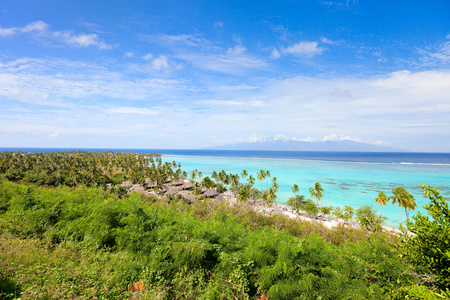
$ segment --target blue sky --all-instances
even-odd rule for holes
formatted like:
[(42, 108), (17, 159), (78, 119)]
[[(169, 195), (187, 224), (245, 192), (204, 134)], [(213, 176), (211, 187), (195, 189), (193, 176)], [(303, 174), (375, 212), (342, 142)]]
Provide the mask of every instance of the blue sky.
[(415, 151), (450, 152), (450, 1), (173, 1), (108, 1), (4, 0), (0, 6), (0, 147), (182, 148), (199, 148), (238, 142), (256, 142), (272, 137), (311, 141), (352, 140)]

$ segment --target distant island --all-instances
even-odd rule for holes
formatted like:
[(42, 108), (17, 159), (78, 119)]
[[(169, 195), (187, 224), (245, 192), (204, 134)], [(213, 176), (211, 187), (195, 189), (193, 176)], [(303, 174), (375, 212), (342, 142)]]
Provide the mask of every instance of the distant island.
[(320, 141), (314, 142), (304, 141), (300, 141), (289, 139), (278, 139), (272, 138), (265, 141), (257, 142), (250, 142), (233, 144), (210, 147), (205, 149), (212, 150), (257, 150), (280, 151), (338, 151), (361, 152), (405, 152), (405, 150), (382, 146), (346, 140), (338, 141)]

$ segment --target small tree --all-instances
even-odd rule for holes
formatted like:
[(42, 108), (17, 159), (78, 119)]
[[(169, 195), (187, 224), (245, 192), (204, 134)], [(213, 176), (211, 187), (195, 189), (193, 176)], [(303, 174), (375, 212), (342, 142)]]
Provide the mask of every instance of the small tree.
[(383, 219), (381, 216), (377, 215), (375, 210), (373, 209), (371, 205), (365, 205), (356, 210), (356, 215), (359, 223), (361, 227), (367, 230), (372, 232), (381, 231), (382, 229), (382, 225)]
[(333, 207), (331, 206), (324, 206), (320, 208), (320, 210), (324, 217), (325, 216), (331, 214), (331, 212), (333, 209)]
[(293, 209), (298, 213), (298, 212), (305, 203), (306, 202), (305, 197), (304, 195), (296, 195), (293, 197), (289, 198), (288, 202), (287, 200), (287, 205)]
[(450, 288), (450, 210), (445, 198), (441, 196), (439, 190), (421, 184), (422, 188), (426, 197), (431, 200), (430, 204), (424, 206), (431, 218), (424, 216), (419, 212), (411, 220), (407, 220), (408, 228), (415, 235), (408, 235), (406, 231), (403, 232), (403, 239), (405, 247), (405, 253), (419, 270), (424, 269), (432, 272), (434, 281), (424, 280), (430, 285), (436, 286), (443, 290)]
[(247, 202), (250, 197), (250, 193), (248, 189), (242, 189), (238, 192), (237, 196), (237, 200), (240, 202)]
[(301, 208), (303, 210), (311, 216), (315, 216), (319, 213), (319, 209), (317, 205), (310, 199), (307, 199), (307, 200)]
[(339, 219), (343, 219), (343, 212), (342, 208), (338, 207), (334, 207), (333, 210), (332, 216), (333, 215), (337, 218)]
[(333, 210), (333, 215), (340, 219), (344, 220), (345, 223), (349, 222), (353, 215), (354, 210), (353, 208), (349, 206), (345, 206), (344, 209), (343, 209), (339, 207), (334, 207)]
[(354, 208), (349, 206), (344, 206), (343, 220), (346, 222), (348, 222), (352, 219), (354, 212)]

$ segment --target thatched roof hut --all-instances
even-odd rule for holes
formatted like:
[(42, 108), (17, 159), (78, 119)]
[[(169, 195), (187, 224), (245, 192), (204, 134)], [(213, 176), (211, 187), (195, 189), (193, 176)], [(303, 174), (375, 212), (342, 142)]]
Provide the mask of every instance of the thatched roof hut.
[(192, 183), (188, 181), (189, 182), (184, 182), (183, 187), (182, 185), (182, 189), (186, 190), (194, 188), (194, 184), (192, 184)]
[(166, 196), (169, 196), (178, 194), (179, 190), (178, 192), (178, 188), (172, 187), (168, 189), (165, 193)]
[(220, 203), (222, 203), (225, 199), (223, 194), (220, 194), (216, 196), (215, 199)]
[(120, 187), (125, 188), (132, 186), (134, 184), (130, 181), (125, 181), (121, 183)]
[(191, 202), (195, 201), (196, 198), (191, 192), (187, 191), (180, 191), (179, 194), (183, 196), (182, 197), (191, 201)]
[(177, 179), (173, 181), (172, 182), (171, 184), (175, 186), (180, 186), (184, 184), (184, 180), (180, 179)]
[(144, 187), (148, 189), (153, 189), (157, 187), (157, 182), (155, 181), (150, 181), (150, 179), (148, 178), (145, 179)]
[(148, 196), (150, 195), (149, 192), (146, 191), (143, 185), (139, 184), (134, 184), (129, 188), (128, 193), (130, 193), (137, 192), (145, 195)]
[(217, 188), (212, 188), (214, 189), (209, 189), (205, 192), (203, 193), (203, 197), (208, 198), (213, 198), (219, 195), (219, 194), (216, 189)]
[(140, 191), (144, 191), (145, 189), (143, 185), (139, 184), (134, 184), (134, 186), (133, 184), (129, 190), (129, 192)]
[(162, 184), (161, 188), (162, 192), (165, 192), (169, 190), (170, 188), (171, 187), (167, 184)]

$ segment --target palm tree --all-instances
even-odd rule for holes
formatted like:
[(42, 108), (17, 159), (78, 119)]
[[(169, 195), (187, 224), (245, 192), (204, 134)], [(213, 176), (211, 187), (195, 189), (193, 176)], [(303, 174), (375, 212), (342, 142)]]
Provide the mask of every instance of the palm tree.
[(297, 184), (294, 184), (293, 188), (292, 186), (292, 191), (294, 194), (299, 193), (299, 188)]
[(237, 196), (237, 200), (241, 202), (247, 202), (247, 201), (250, 197), (249, 190), (245, 189), (241, 189), (238, 194)]
[(401, 213), (400, 207), (405, 207), (408, 200), (408, 197), (409, 193), (402, 187), (396, 187), (392, 189), (392, 191), (393, 195), (389, 197), (389, 200), (392, 200), (392, 204), (398, 204), (399, 210), (400, 215), (401, 219), (402, 226), (404, 226)]
[(279, 185), (275, 182), (274, 181), (272, 188), (276, 193), (279, 189)]
[(248, 184), (249, 188), (252, 188), (255, 182), (255, 178), (251, 175), (250, 175), (248, 180)]
[(319, 199), (321, 202), (321, 200), (323, 196), (323, 191), (324, 191), (320, 184), (321, 183), (316, 182), (314, 186), (309, 189), (309, 191), (311, 195), (311, 197), (315, 197), (317, 205), (319, 206)]
[(381, 216), (381, 220), (382, 218), (382, 206), (386, 205), (388, 201), (388, 199), (385, 193), (383, 192), (381, 192), (377, 195), (379, 196), (375, 199), (376, 203), (378, 203), (380, 204)]
[(239, 186), (239, 175), (237, 174), (231, 174), (231, 189), (234, 189), (235, 191), (236, 194)]
[(218, 180), (218, 175), (216, 171), (213, 171), (212, 176), (211, 174), (211, 178), (215, 181), (216, 181), (217, 184)]
[(243, 170), (241, 174), (241, 176), (244, 180), (245, 182), (245, 178), (248, 176), (248, 172), (245, 170)]
[(409, 219), (409, 210), (415, 210), (417, 204), (416, 203), (414, 196), (408, 193), (407, 201), (405, 203), (405, 207), (404, 205), (405, 210), (406, 218)]
[(255, 182), (255, 179), (251, 174), (248, 179), (248, 183), (247, 185), (248, 189), (250, 192), (250, 196), (253, 200), (254, 199), (253, 186)]
[(213, 185), (214, 185), (212, 180), (207, 176), (203, 178), (202, 184), (205, 188), (209, 189), (213, 187)]
[(261, 183), (261, 194), (262, 192), (262, 181), (266, 176), (266, 172), (263, 170), (259, 170), (261, 171), (257, 174), (257, 178)]
[(273, 189), (274, 188), (270, 188), (268, 191), (267, 196), (267, 200), (269, 205), (271, 205), (275, 200), (277, 198), (276, 193)]
[(268, 169), (265, 173), (266, 176), (265, 177), (267, 178), (266, 185), (267, 190), (268, 188), (268, 178), (272, 177), (271, 176), (270, 172)]

